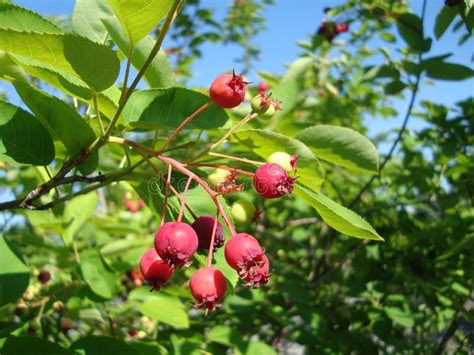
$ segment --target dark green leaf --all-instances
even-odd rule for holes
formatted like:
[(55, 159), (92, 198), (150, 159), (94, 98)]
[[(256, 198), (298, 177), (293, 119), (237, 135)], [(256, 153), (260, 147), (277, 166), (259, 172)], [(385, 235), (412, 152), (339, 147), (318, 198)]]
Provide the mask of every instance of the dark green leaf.
[(398, 31), (401, 36), (411, 49), (417, 52), (426, 52), (430, 49), (431, 45), (431, 39), (427, 38), (426, 40), (424, 37), (423, 25), (421, 19), (417, 15), (409, 13), (400, 14), (397, 18), (397, 27)]
[(445, 5), (438, 14), (436, 18), (434, 30), (435, 35), (438, 40), (440, 39), (455, 17), (457, 13), (457, 9), (456, 8)]
[(295, 138), (301, 141), (312, 150), (316, 157), (353, 170), (367, 172), (374, 174), (378, 174), (379, 161), (377, 152), (375, 146), (365, 137), (359, 133), (349, 128), (326, 125), (319, 125), (302, 130)]
[(0, 101), (0, 155), (6, 155), (20, 163), (38, 165), (47, 165), (52, 161), (55, 155), (55, 151), (53, 141), (46, 128), (32, 115), (16, 106)]
[[(75, 110), (64, 102), (30, 85), (19, 82), (14, 82), (15, 88), (25, 104), (31, 109), (48, 129), (54, 139), (60, 140), (65, 146), (67, 151), (71, 157), (75, 156), (80, 152), (88, 147), (96, 138), (95, 134), (91, 127), (77, 114)], [(94, 171), (98, 163), (98, 153), (94, 152), (86, 161), (79, 166), (80, 171), (84, 174), (88, 174)]]
[(17, 355), (21, 354), (36, 355), (72, 355), (75, 354), (71, 351), (63, 348), (59, 345), (50, 341), (36, 337), (26, 336), (9, 336), (2, 348), (2, 355)]
[[(168, 89), (158, 89), (137, 91), (131, 97), (124, 111), (124, 115), (125, 121), (135, 127), (146, 129), (154, 129), (163, 128), (174, 129), (191, 114), (210, 100), (208, 96), (195, 91), (182, 88), (170, 88)], [(187, 127), (197, 129), (212, 129), (220, 127), (224, 125), (228, 118), (227, 113), (222, 108), (212, 105), (195, 117)]]
[(29, 270), (28, 268), (19, 257), (2, 235), (0, 235), (0, 256), (1, 254), (0, 263), (0, 306), (16, 301), (21, 296), (28, 286), (29, 282)]
[(389, 83), (384, 87), (384, 92), (388, 95), (395, 95), (399, 93), (404, 89), (406, 88), (406, 84), (401, 81), (397, 80)]
[(78, 353), (83, 353), (87, 355), (104, 355), (104, 353), (112, 354), (117, 355), (141, 355), (140, 351), (134, 347), (121, 341), (114, 338), (102, 336), (87, 336), (76, 341), (71, 345), (70, 349), (74, 350)]
[(474, 77), (474, 70), (468, 67), (459, 64), (442, 62), (443, 61), (435, 61), (431, 60), (426, 62), (426, 75), (433, 79), (444, 80), (451, 80), (458, 81), (468, 79)]

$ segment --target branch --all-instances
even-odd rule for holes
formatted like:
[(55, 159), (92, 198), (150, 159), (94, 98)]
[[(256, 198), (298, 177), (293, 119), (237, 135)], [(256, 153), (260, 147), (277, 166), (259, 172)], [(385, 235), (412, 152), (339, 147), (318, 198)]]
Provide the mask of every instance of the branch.
[(435, 352), (433, 353), (436, 355), (442, 355), (449, 341), (456, 332), (463, 318), (462, 314), (458, 313), (457, 313), (452, 320), (447, 330), (443, 336)]

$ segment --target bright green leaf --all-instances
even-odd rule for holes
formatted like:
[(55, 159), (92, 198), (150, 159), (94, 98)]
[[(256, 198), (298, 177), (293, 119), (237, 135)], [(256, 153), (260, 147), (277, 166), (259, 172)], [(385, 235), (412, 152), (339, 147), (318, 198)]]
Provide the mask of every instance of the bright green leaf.
[(80, 265), (83, 278), (94, 294), (104, 299), (112, 299), (118, 289), (116, 284), (117, 280), (115, 273), (111, 271), (104, 261), (99, 252), (95, 250), (89, 250), (80, 254)]
[(245, 354), (248, 355), (277, 355), (277, 352), (270, 346), (262, 342), (250, 342), (248, 346), (247, 350)]
[(388, 317), (393, 320), (393, 321), (406, 328), (410, 328), (414, 326), (415, 322), (413, 316), (409, 311), (394, 307), (385, 307), (384, 309)]
[(300, 132), (295, 138), (301, 141), (312, 150), (316, 157), (347, 168), (352, 170), (372, 173), (373, 174), (378, 174), (379, 160), (376, 148), (371, 141), (359, 133), (349, 128), (329, 125), (318, 125), (306, 129)]
[(341, 233), (350, 236), (363, 239), (384, 240), (374, 229), (369, 223), (353, 211), (339, 204), (328, 197), (320, 193), (312, 191), (303, 186), (296, 184), (294, 194), (298, 196), (314, 207), (324, 221), (330, 226)]
[(61, 33), (61, 30), (54, 24), (48, 20), (42, 17), (38, 14), (30, 10), (11, 3), (0, 3), (0, 28), (5, 29), (10, 29), (18, 31), (49, 33)]
[(102, 22), (103, 19), (113, 16), (113, 12), (107, 1), (108, 0), (76, 0), (74, 10), (71, 21), (74, 32), (82, 36), (99, 43), (104, 43), (107, 37), (107, 30)]
[(166, 15), (170, 10), (173, 4), (173, 0), (108, 0), (128, 37), (130, 43), (135, 44), (142, 40)]
[[(174, 129), (190, 115), (210, 100), (208, 96), (192, 90), (177, 87), (166, 89), (157, 89), (137, 91), (131, 96), (124, 111), (124, 115), (125, 121), (135, 127), (143, 129), (156, 129), (161, 128)], [(221, 108), (215, 105), (211, 105), (192, 120), (187, 127), (194, 129), (212, 129), (220, 127), (224, 125), (228, 118), (227, 113)]]
[(140, 312), (154, 320), (167, 324), (178, 329), (189, 328), (189, 320), (188, 315), (179, 299), (176, 297), (167, 296), (159, 294), (155, 297), (151, 297), (141, 304), (140, 308)]
[[(144, 78), (151, 88), (166, 88), (176, 86), (176, 79), (174, 70), (165, 52), (161, 48), (144, 74)], [(155, 41), (151, 36), (146, 36), (140, 43), (134, 46), (131, 63), (138, 70), (142, 68), (154, 45)], [(115, 18), (108, 18), (103, 21), (110, 35), (124, 56), (128, 56), (129, 47), (128, 40), (115, 20)]]
[(17, 254), (11, 247), (4, 237), (0, 234), (0, 306), (13, 302), (19, 299), (28, 286), (29, 282), (29, 270)]
[(52, 161), (55, 155), (55, 151), (53, 141), (46, 128), (40, 123), (38, 119), (20, 108), (0, 100), (0, 155), (6, 155), (20, 163), (38, 165), (47, 165)]
[(317, 191), (320, 187), (324, 179), (324, 173), (317, 159), (312, 151), (304, 144), (298, 140), (289, 138), (283, 135), (264, 130), (260, 130), (256, 129), (237, 132), (232, 135), (232, 140), (248, 148), (255, 153), (266, 160), (273, 152), (282, 151), (292, 155), (298, 155), (297, 168), (298, 181), (307, 186)]
[(66, 204), (63, 217), (63, 222), (65, 226), (65, 230), (63, 236), (66, 244), (69, 245), (72, 241), (75, 235), (80, 229), (84, 223), (85, 223), (94, 215), (97, 208), (98, 200), (97, 193), (90, 193), (85, 195), (79, 196), (73, 199)]

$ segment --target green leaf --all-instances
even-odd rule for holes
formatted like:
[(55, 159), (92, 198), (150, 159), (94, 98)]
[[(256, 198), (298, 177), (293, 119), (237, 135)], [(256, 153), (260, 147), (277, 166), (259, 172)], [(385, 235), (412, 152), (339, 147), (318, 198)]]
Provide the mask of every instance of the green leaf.
[(232, 135), (232, 139), (242, 145), (248, 148), (255, 153), (266, 160), (273, 152), (282, 151), (291, 155), (295, 154), (298, 155), (297, 168), (298, 181), (303, 184), (317, 191), (320, 187), (324, 179), (324, 173), (317, 159), (312, 151), (304, 144), (298, 140), (289, 138), (283, 135), (264, 130), (255, 129), (237, 132)]
[(3, 236), (0, 234), (0, 256), (1, 254), (0, 263), (0, 306), (13, 302), (19, 299), (28, 286), (29, 282), (29, 270), (28, 268), (17, 254), (11, 247)]
[(67, 245), (71, 244), (75, 235), (80, 229), (84, 223), (85, 223), (94, 215), (97, 208), (98, 200), (97, 193), (90, 193), (85, 195), (79, 196), (68, 202), (65, 208), (63, 218), (63, 222), (66, 227), (63, 236), (64, 240)]
[[(145, 81), (153, 88), (166, 88), (176, 86), (176, 79), (174, 70), (165, 52), (161, 48), (144, 74)], [(140, 43), (134, 46), (133, 50), (131, 63), (138, 71), (142, 68), (154, 45), (155, 41), (151, 36), (146, 36)], [(110, 35), (124, 56), (128, 57), (129, 47), (128, 40), (115, 20), (115, 18), (108, 18), (103, 21)]]
[(20, 108), (0, 100), (0, 156), (3, 154), (10, 157), (19, 163), (38, 165), (47, 165), (52, 161), (55, 155), (55, 151), (53, 141), (46, 128), (33, 116)]
[(135, 44), (142, 40), (166, 15), (170, 10), (173, 4), (173, 0), (108, 0), (128, 37), (130, 43)]
[(48, 33), (61, 33), (61, 30), (56, 25), (32, 11), (14, 4), (2, 2), (0, 5), (0, 28), (5, 29), (10, 29), (20, 31)]
[(448, 63), (441, 61), (429, 60), (425, 62), (426, 68), (426, 72), (427, 76), (433, 79), (442, 80), (448, 80), (459, 81), (471, 78), (474, 76), (474, 70), (466, 66), (458, 64), (452, 63)]
[(371, 141), (361, 134), (351, 129), (343, 127), (328, 125), (319, 125), (305, 129), (298, 134), (295, 138), (301, 141), (312, 150), (316, 157), (347, 168), (352, 170), (372, 173), (373, 174), (378, 174), (379, 164), (379, 160), (376, 148)]
[(183, 305), (177, 297), (167, 296), (158, 293), (157, 295), (146, 300), (140, 307), (140, 312), (154, 320), (167, 324), (178, 329), (189, 328), (189, 318), (187, 313), (185, 310)]
[[(127, 104), (123, 114), (125, 121), (135, 127), (143, 129), (156, 129), (161, 128), (174, 129), (180, 125), (185, 119), (199, 108), (210, 100), (208, 96), (195, 91), (177, 87), (174, 88), (143, 90), (133, 93)], [(228, 118), (227, 113), (221, 108), (215, 105), (212, 105), (195, 117), (186, 128), (199, 129), (214, 129), (223, 126), (226, 122)]]
[(221, 248), (216, 251), (215, 251), (213, 256), (215, 261), (214, 266), (215, 267), (219, 269), (224, 275), (232, 287), (234, 290), (239, 280), (239, 276), (237, 272), (231, 267), (230, 267), (225, 258), (224, 251), (225, 248)]
[[(23, 101), (37, 116), (48, 129), (53, 138), (62, 142), (71, 157), (75, 156), (90, 145), (96, 138), (95, 133), (82, 117), (79, 116), (73, 108), (61, 100), (42, 91), (30, 85), (15, 81), (14, 85), (19, 95)], [(94, 171), (98, 163), (98, 153), (94, 152), (86, 161), (79, 166), (79, 170), (84, 174), (88, 174)]]
[(112, 354), (117, 355), (141, 355), (140, 351), (131, 345), (111, 337), (101, 336), (88, 336), (75, 341), (70, 347), (70, 349), (75, 350), (76, 355), (78, 353), (90, 355), (104, 355), (104, 353)]
[(89, 250), (80, 254), (80, 265), (83, 278), (94, 294), (104, 299), (112, 299), (117, 290), (117, 278), (114, 272), (112, 272), (106, 264), (98, 251), (94, 250)]
[(20, 354), (37, 355), (53, 354), (56, 355), (71, 355), (75, 354), (71, 351), (63, 348), (60, 345), (38, 337), (26, 336), (9, 336), (2, 348), (2, 355), (16, 355)]
[(115, 52), (105, 46), (72, 34), (64, 35), (49, 33), (19, 32), (12, 30), (0, 29), (0, 49), (12, 54), (22, 56), (33, 61), (30, 64), (43, 66), (52, 70), (60, 70), (79, 77), (96, 91), (102, 91), (113, 84), (118, 75), (120, 64)]
[(237, 348), (241, 352), (243, 352), (247, 345), (245, 341), (242, 337), (240, 333), (228, 326), (222, 325), (215, 326), (208, 332), (207, 337), (209, 341), (217, 343), (232, 348)]
[(262, 342), (250, 342), (247, 349), (246, 354), (247, 355), (277, 355), (277, 352), (270, 346)]
[(399, 93), (404, 89), (405, 89), (407, 85), (401, 81), (399, 80), (395, 80), (385, 85), (384, 90), (385, 94), (390, 95), (395, 95)]
[(23, 323), (19, 322), (10, 322), (0, 321), (0, 339), (3, 338), (7, 337), (8, 335), (17, 329), (23, 326)]
[(108, 0), (76, 0), (74, 9), (71, 21), (74, 32), (93, 41), (100, 43), (104, 43), (107, 37), (107, 30), (102, 22), (103, 19), (113, 16), (113, 12), (107, 1)]
[(458, 12), (456, 8), (448, 6), (445, 5), (438, 14), (435, 21), (434, 31), (436, 39), (440, 39), (445, 32), (456, 16), (457, 12)]
[(415, 322), (412, 314), (407, 310), (402, 309), (395, 307), (385, 307), (384, 309), (388, 317), (403, 327), (408, 328), (410, 328), (414, 326)]
[(309, 203), (319, 214), (324, 221), (330, 226), (339, 232), (356, 238), (378, 240), (384, 240), (374, 229), (369, 223), (353, 211), (339, 204), (321, 193), (312, 191), (303, 186), (296, 184), (294, 194)]
[(423, 24), (421, 20), (417, 15), (409, 13), (400, 14), (397, 18), (397, 28), (400, 35), (412, 50), (418, 52), (426, 52), (430, 49), (432, 40), (428, 38), (426, 39), (424, 38), (423, 29)]
[(97, 92), (103, 91), (113, 85), (118, 76), (120, 68), (120, 62), (115, 52), (108, 47), (89, 40), (85, 38), (74, 35), (67, 35), (64, 39), (64, 54), (76, 73), (81, 77), (81, 79)]

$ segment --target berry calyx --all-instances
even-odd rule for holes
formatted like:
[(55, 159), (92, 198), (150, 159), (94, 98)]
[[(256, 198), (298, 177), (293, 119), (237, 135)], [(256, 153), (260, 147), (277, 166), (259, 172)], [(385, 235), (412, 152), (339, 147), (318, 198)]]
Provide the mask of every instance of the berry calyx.
[(223, 169), (215, 169), (208, 177), (208, 181), (210, 186), (214, 188), (221, 185), (225, 183), (228, 178), (231, 174), (231, 172), (227, 170)]
[(212, 267), (203, 267), (194, 273), (190, 280), (190, 289), (193, 296), (197, 301), (195, 305), (197, 308), (205, 307), (209, 310), (213, 310), (220, 306), (220, 303), (225, 294), (227, 286), (227, 282), (221, 271)]
[(235, 222), (239, 224), (249, 224), (252, 220), (256, 212), (255, 206), (251, 203), (245, 200), (237, 200), (232, 204), (231, 209), (231, 214)]
[(293, 185), (297, 178), (291, 178), (283, 167), (274, 163), (265, 163), (256, 170), (253, 181), (254, 189), (263, 197), (269, 199), (273, 199), (293, 192)]
[(173, 274), (173, 271), (168, 264), (164, 262), (162, 258), (156, 252), (155, 248), (150, 248), (145, 252), (140, 261), (140, 270), (145, 280), (148, 284), (152, 286), (152, 290), (158, 290), (167, 283)]
[(282, 109), (278, 102), (266, 95), (262, 92), (261, 92), (251, 100), (251, 105), (253, 113), (257, 113), (260, 118), (268, 119), (274, 116), (277, 110)]
[(274, 152), (268, 157), (267, 162), (277, 164), (283, 167), (288, 173), (292, 171), (296, 170), (297, 161), (298, 157), (297, 155), (289, 155), (288, 153), (282, 152)]
[(242, 75), (236, 75), (234, 71), (232, 74), (223, 74), (217, 77), (212, 83), (210, 89), (210, 96), (212, 101), (218, 106), (224, 108), (233, 108), (241, 104), (245, 96), (246, 86), (249, 82), (245, 82)]
[(162, 225), (156, 232), (154, 242), (156, 251), (161, 258), (173, 268), (176, 267), (182, 267), (190, 260), (197, 249), (199, 241), (195, 231), (188, 224), (180, 222), (169, 222)]
[[(213, 229), (216, 218), (209, 215), (203, 215), (196, 219), (191, 226), (197, 234), (199, 241), (198, 248), (203, 249), (209, 249), (212, 236)], [(214, 241), (214, 248), (219, 248), (223, 246), (224, 242), (224, 236), (222, 224), (218, 220), (217, 223)]]
[(237, 271), (240, 277), (247, 282), (246, 286), (256, 288), (268, 282), (269, 274), (268, 275), (269, 263), (258, 241), (252, 236), (246, 233), (238, 233), (230, 238), (225, 247), (225, 257), (228, 264)]
[(51, 273), (49, 271), (45, 270), (41, 270), (38, 275), (38, 281), (42, 284), (46, 284), (51, 278)]

